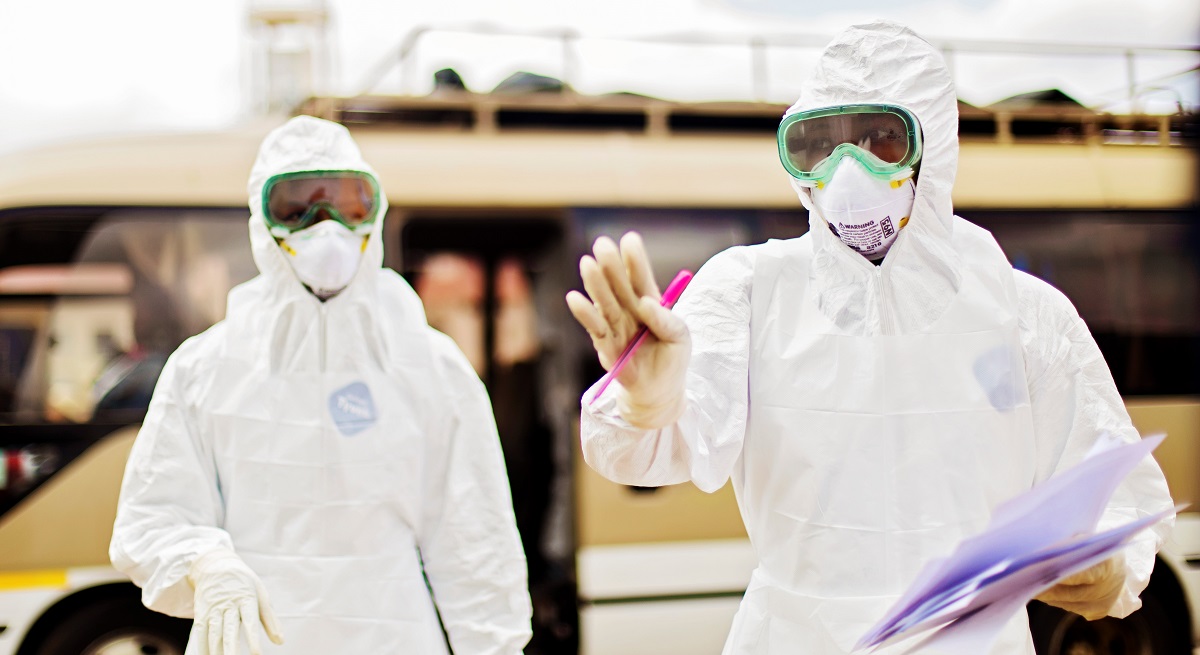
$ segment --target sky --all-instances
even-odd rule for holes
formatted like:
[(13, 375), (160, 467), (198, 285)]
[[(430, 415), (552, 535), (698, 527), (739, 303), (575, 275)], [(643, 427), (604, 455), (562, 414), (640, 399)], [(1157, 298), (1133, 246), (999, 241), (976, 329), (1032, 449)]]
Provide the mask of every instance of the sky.
[[(791, 103), (820, 48), (769, 46), (765, 51), (766, 73), (757, 88), (751, 83), (751, 51), (746, 45), (661, 46), (647, 40), (718, 35), (731, 43), (759, 35), (772, 42), (809, 37), (820, 43), (847, 25), (879, 17), (902, 21), (933, 42), (968, 44), (951, 55), (960, 98), (981, 106), (1019, 92), (1057, 87), (1088, 105), (1116, 112), (1128, 108), (1126, 61), (1118, 47), (1200, 45), (1200, 2), (1189, 0), (917, 0), (902, 3), (891, 0), (616, 0), (585, 2), (574, 0), (325, 0), (330, 16), (327, 44), (328, 74), (321, 80), (326, 91), (345, 95), (362, 91), (426, 93), (435, 69), (453, 66), (473, 91), (487, 91), (518, 69), (562, 78), (565, 64), (561, 44), (553, 39), (469, 35), (447, 30), (428, 33), (418, 41), (404, 67), (394, 66), (379, 83), (370, 86), (371, 72), (394, 57), (406, 35), (421, 25), (456, 29), (467, 25), (521, 32), (573, 30), (578, 35), (569, 82), (581, 93), (630, 91), (679, 100), (761, 99)], [(220, 2), (141, 0), (0, 0), (0, 153), (57, 141), (112, 134), (218, 129), (254, 119), (257, 89), (252, 74), (256, 41), (248, 17), (255, 6), (308, 6), (321, 0), (227, 0)], [(1166, 79), (1137, 97), (1143, 110), (1168, 113), (1179, 103), (1200, 110), (1200, 74)], [(970, 44), (981, 40), (1031, 44), (1104, 45), (1115, 49), (1101, 56), (971, 53)], [(1138, 55), (1133, 65), (1139, 81), (1150, 81), (1200, 64), (1197, 53)]]

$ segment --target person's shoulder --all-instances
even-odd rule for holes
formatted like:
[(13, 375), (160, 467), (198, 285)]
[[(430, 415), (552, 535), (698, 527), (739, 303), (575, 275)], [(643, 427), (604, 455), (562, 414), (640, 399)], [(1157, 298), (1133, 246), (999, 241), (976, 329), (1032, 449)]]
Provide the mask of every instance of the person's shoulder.
[(220, 354), (228, 327), (227, 321), (221, 320), (207, 329), (184, 340), (169, 358), (181, 361), (201, 363), (211, 361)]
[(1065, 361), (1078, 342), (1086, 336), (1087, 329), (1070, 300), (1059, 290), (1050, 284), (1028, 273), (1014, 269), (1013, 275), (1018, 301), (1018, 327), (1023, 348), (1025, 353), (1027, 374), (1030, 380), (1041, 379), (1046, 371), (1053, 369), (1056, 362)]
[(1013, 276), (1019, 307), (1019, 314), (1025, 321), (1033, 323), (1046, 323), (1055, 325), (1071, 321), (1079, 317), (1075, 307), (1065, 294), (1049, 283), (1031, 274), (1017, 269), (1013, 269)]
[(430, 362), (439, 379), (445, 384), (450, 391), (460, 393), (465, 385), (473, 386), (483, 384), (478, 375), (463, 352), (452, 338), (430, 326), (425, 326), (425, 333), (429, 348)]
[[(450, 360), (458, 361), (458, 356), (461, 355), (461, 350), (453, 338), (431, 326), (425, 326), (426, 337), (429, 341), (430, 352), (434, 356), (440, 359), (449, 361)], [(465, 357), (461, 361), (466, 362)]]
[(410, 284), (395, 270), (385, 267), (378, 272), (376, 289), (377, 293), (376, 301), (387, 310), (390, 320), (397, 320), (411, 327), (418, 327), (424, 325), (427, 321), (422, 301)]
[(228, 325), (225, 321), (220, 321), (204, 331), (186, 339), (167, 357), (162, 369), (162, 376), (172, 380), (189, 388), (201, 383), (214, 370), (214, 366), (224, 357), (224, 347)]
[(713, 255), (701, 268), (697, 273), (697, 281), (709, 284), (716, 282), (736, 286), (740, 282), (748, 282), (752, 278), (757, 260), (761, 257), (776, 254), (785, 250), (801, 246), (800, 239), (790, 239), (786, 240), (775, 240), (749, 245), (735, 245)]
[(736, 245), (719, 252), (709, 259), (709, 263), (715, 263), (731, 266), (742, 266), (752, 268), (755, 261), (759, 258), (764, 256), (785, 254), (812, 247), (806, 234), (798, 237), (785, 239), (771, 239), (756, 244)]

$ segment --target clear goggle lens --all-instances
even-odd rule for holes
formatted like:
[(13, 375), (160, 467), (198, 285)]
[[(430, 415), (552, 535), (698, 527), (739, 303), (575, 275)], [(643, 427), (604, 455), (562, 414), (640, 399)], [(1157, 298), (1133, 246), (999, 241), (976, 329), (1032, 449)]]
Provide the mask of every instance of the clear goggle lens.
[(893, 177), (914, 166), (921, 156), (921, 131), (914, 115), (906, 109), (895, 105), (861, 104), (821, 108), (799, 112), (786, 116), (781, 123), (777, 133), (778, 145), (781, 162), (790, 175), (803, 182), (821, 184), (831, 176), (838, 160), (847, 155), (854, 156), (874, 175), (885, 178)]
[(264, 216), (270, 226), (291, 232), (301, 230), (324, 218), (331, 218), (352, 229), (373, 223), (380, 205), (379, 187), (374, 178), (367, 173), (352, 171), (307, 171), (281, 174), (269, 179), (263, 188), (263, 202)]

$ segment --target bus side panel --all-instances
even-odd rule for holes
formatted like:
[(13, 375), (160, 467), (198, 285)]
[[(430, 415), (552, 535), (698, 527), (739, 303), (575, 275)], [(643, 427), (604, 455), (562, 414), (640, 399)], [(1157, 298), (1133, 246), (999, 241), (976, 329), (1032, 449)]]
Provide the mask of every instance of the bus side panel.
[(1153, 454), (1163, 470), (1169, 486), (1172, 497), (1177, 504), (1190, 503), (1190, 511), (1200, 510), (1200, 434), (1200, 401), (1193, 398), (1152, 398), (1130, 397), (1126, 399), (1126, 406), (1135, 426), (1143, 436), (1163, 432), (1168, 436)]
[(0, 520), (0, 571), (11, 571), (72, 568), (84, 566), (104, 566), (109, 564), (108, 552), (124, 468), (137, 431), (136, 426), (121, 429), (92, 446)]

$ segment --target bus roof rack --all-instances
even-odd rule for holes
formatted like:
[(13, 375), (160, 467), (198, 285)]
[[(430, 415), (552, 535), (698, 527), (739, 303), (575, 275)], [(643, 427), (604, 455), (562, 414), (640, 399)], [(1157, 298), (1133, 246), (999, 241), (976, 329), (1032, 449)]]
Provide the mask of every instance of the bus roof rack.
[[(312, 97), (303, 102), (294, 113), (319, 116), (352, 127), (418, 131), (437, 130), (493, 134), (510, 132), (619, 132), (657, 137), (711, 134), (772, 135), (788, 105), (748, 101), (698, 102), (671, 101), (633, 94), (581, 95), (569, 90), (521, 94), (475, 93), (465, 90), (438, 90), (427, 96), (363, 95), (347, 97)], [(1040, 102), (1033, 100), (982, 107), (959, 102), (960, 136), (965, 139), (993, 140), (1001, 143), (1024, 142), (1083, 143), (1134, 143), (1144, 145), (1196, 145), (1198, 116), (1194, 114), (1172, 115), (1120, 115), (1098, 112), (1076, 104), (1064, 102)]]

